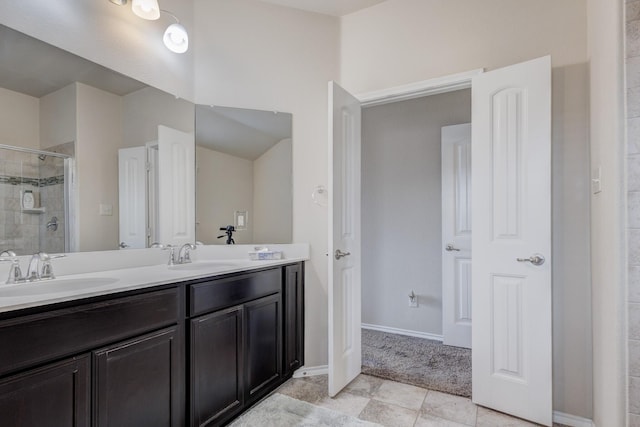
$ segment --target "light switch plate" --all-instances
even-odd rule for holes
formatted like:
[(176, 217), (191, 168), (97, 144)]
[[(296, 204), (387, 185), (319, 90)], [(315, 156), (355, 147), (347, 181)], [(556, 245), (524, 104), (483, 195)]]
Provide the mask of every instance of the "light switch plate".
[(247, 228), (248, 216), (248, 212), (246, 211), (235, 211), (235, 226), (236, 230), (244, 230)]
[(112, 216), (113, 214), (113, 205), (109, 204), (100, 204), (99, 207), (99, 215), (102, 216)]

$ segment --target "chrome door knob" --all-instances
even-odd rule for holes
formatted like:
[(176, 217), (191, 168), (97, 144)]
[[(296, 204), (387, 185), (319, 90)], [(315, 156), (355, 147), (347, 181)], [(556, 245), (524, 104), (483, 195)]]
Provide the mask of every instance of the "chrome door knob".
[(453, 244), (447, 244), (445, 248), (445, 250), (449, 252), (454, 251), (460, 251), (460, 249), (454, 247)]
[(529, 262), (533, 265), (538, 266), (543, 265), (545, 261), (545, 257), (541, 254), (534, 254), (528, 258), (517, 258), (516, 260), (519, 262)]
[(351, 255), (350, 252), (343, 252), (339, 249), (337, 249), (334, 256), (336, 260), (338, 260), (344, 257)]
[(128, 248), (130, 246), (128, 245), (124, 242), (120, 242), (119, 247), (122, 249)]

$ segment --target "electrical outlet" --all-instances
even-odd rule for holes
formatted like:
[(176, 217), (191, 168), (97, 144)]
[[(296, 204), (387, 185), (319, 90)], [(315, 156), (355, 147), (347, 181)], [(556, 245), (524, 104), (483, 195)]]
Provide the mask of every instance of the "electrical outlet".
[(409, 296), (409, 301), (408, 306), (411, 308), (417, 308), (418, 306), (418, 295), (417, 295), (412, 291), (410, 295)]

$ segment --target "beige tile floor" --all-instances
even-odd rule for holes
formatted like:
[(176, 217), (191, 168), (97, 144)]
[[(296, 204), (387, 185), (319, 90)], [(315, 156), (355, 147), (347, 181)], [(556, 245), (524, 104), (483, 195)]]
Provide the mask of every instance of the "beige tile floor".
[(537, 426), (535, 424), (475, 405), (469, 399), (366, 375), (360, 375), (337, 396), (332, 399), (327, 396), (327, 376), (316, 376), (289, 380), (276, 391), (293, 398), (368, 421), (391, 427), (461, 427), (465, 426), (490, 427), (516, 427)]

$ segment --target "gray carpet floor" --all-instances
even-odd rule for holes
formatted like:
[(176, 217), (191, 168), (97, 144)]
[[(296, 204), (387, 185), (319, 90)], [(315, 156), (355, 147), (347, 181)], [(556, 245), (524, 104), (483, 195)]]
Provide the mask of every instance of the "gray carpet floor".
[(362, 329), (362, 373), (447, 393), (471, 398), (471, 350), (444, 345), (440, 342), (419, 338), (400, 335), (366, 329)]

